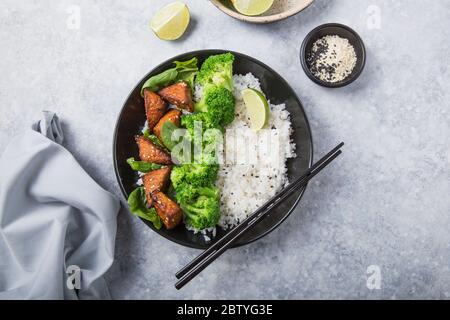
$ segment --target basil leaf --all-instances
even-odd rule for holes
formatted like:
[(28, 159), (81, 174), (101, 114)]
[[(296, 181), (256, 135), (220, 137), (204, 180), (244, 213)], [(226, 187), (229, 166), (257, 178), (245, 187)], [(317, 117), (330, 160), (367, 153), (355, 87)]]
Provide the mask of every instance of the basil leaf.
[(134, 158), (130, 158), (126, 160), (128, 161), (127, 162), (134, 171), (138, 171), (144, 173), (148, 173), (148, 172), (156, 170), (162, 168), (162, 165), (148, 162), (140, 161), (135, 161)]
[(195, 57), (190, 60), (181, 62), (177, 61), (174, 61), (175, 67), (167, 70), (148, 79), (144, 84), (141, 90), (141, 96), (144, 96), (144, 90), (148, 89), (155, 92), (165, 87), (178, 81), (184, 81), (188, 83), (192, 89), (194, 86), (194, 79), (197, 73), (198, 73), (197, 58)]
[(127, 201), (131, 212), (135, 215), (143, 219), (150, 221), (158, 231), (162, 227), (162, 223), (160, 218), (157, 213), (155, 208), (148, 208), (146, 200), (145, 191), (143, 187), (138, 187), (130, 194)]

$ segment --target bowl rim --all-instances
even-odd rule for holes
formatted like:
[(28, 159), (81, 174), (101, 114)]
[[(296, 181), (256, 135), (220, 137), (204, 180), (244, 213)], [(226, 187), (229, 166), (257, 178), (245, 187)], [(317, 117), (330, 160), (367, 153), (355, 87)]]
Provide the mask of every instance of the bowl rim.
[(213, 5), (226, 14), (236, 19), (246, 22), (258, 24), (262, 24), (274, 22), (286, 19), (299, 13), (307, 8), (313, 4), (315, 0), (305, 0), (305, 4), (301, 6), (295, 7), (289, 10), (279, 13), (266, 16), (248, 16), (240, 13), (229, 8), (222, 3), (221, 0), (209, 0)]
[[(357, 32), (348, 26), (340, 23), (327, 23), (318, 26), (309, 32), (304, 39), (301, 45), (300, 52), (300, 57), (302, 68), (308, 77), (314, 82), (324, 87), (331, 88), (339, 88), (344, 87), (352, 83), (358, 79), (365, 67), (366, 61), (366, 50), (365, 45), (362, 39)], [(362, 58), (362, 63), (360, 67), (356, 71), (353, 76), (345, 80), (336, 83), (332, 83), (321, 80), (317, 78), (313, 75), (308, 67), (306, 60), (306, 55), (307, 45), (311, 38), (315, 36), (320, 30), (331, 27), (340, 28), (353, 34), (361, 48), (362, 52), (362, 56), (357, 58)]]
[[(157, 69), (167, 64), (190, 55), (204, 54), (207, 53), (212, 54), (231, 53), (242, 57), (262, 66), (272, 73), (279, 77), (286, 86), (294, 93), (294, 98), (299, 102), (300, 110), (304, 117), (307, 130), (309, 134), (309, 153), (308, 166), (311, 167), (313, 163), (314, 150), (312, 132), (308, 118), (304, 108), (296, 92), (280, 74), (264, 63), (257, 59), (242, 53), (230, 50), (218, 49), (202, 49), (198, 50), (190, 51), (172, 57), (153, 67), (130, 91), (123, 103), (115, 124), (112, 145), (113, 159), (113, 163), (116, 179), (126, 203), (127, 193), (120, 177), (118, 166), (117, 151), (117, 146), (118, 128), (128, 100), (132, 97), (135, 89), (137, 85), (143, 82)], [(296, 200), (290, 209), (271, 227), (260, 235), (249, 241), (233, 245), (231, 248), (238, 248), (255, 242), (268, 235), (280, 226), (292, 213), (298, 205), (305, 192), (308, 184), (305, 187), (299, 190), (300, 192)], [(141, 218), (140, 219), (156, 233), (166, 239), (183, 246), (195, 249), (204, 250), (204, 248), (194, 244), (184, 242), (178, 239), (164, 233), (160, 233), (152, 224)]]

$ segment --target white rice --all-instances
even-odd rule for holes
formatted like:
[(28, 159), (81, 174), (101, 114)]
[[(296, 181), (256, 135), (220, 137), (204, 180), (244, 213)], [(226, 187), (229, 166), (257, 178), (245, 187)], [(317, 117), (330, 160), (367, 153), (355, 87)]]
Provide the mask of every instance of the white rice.
[(217, 230), (216, 231), (216, 227), (208, 228), (203, 230), (199, 230), (192, 227), (186, 224), (185, 225), (186, 229), (193, 232), (195, 234), (201, 234), (206, 242), (210, 242), (211, 240), (215, 238)]
[(224, 228), (232, 227), (238, 224), (278, 192), (288, 183), (286, 162), (288, 158), (295, 157), (295, 146), (290, 137), (292, 129), (289, 113), (285, 108), (285, 104), (274, 105), (269, 102), (271, 112), (267, 129), (256, 132), (250, 128), (249, 120), (246, 114), (246, 109), (240, 92), (246, 88), (252, 88), (261, 91), (259, 80), (250, 73), (248, 75), (234, 75), (234, 93), (236, 100), (236, 118), (227, 129), (225, 144), (225, 162), (220, 167), (217, 185), (221, 191), (221, 217), (218, 225)]

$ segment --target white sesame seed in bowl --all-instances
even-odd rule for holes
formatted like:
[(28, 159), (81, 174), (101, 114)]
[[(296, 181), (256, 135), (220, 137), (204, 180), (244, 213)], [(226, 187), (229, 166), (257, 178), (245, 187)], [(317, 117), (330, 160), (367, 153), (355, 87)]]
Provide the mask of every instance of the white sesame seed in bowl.
[(322, 86), (333, 88), (343, 87), (355, 81), (360, 75), (364, 69), (366, 58), (365, 46), (362, 40), (356, 32), (350, 28), (344, 25), (333, 23), (319, 26), (310, 32), (305, 38), (302, 44), (300, 52), (300, 57), (303, 69), (308, 77), (316, 83)]

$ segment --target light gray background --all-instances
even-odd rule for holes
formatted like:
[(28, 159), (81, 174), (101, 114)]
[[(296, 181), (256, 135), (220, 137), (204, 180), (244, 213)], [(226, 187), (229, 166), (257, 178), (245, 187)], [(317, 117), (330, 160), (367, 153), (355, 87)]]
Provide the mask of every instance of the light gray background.
[[(199, 252), (166, 241), (124, 210), (119, 216), (115, 263), (107, 275), (113, 298), (255, 298), (450, 298), (450, 216), (450, 141), (449, 87), (450, 79), (450, 1), (395, 0), (390, 1), (318, 0), (309, 8), (293, 18), (272, 25), (248, 25), (226, 16), (205, 0), (186, 1), (190, 6), (193, 20), (189, 32), (180, 42), (165, 42), (158, 40), (149, 29), (148, 22), (155, 11), (170, 0), (114, 1), (96, 1), (2, 0), (0, 4), (0, 150), (4, 149), (10, 138), (39, 117), (40, 109), (56, 111), (62, 119), (67, 136), (66, 145), (87, 171), (107, 189), (119, 195), (112, 164), (111, 147), (115, 121), (124, 100), (137, 81), (153, 67), (170, 57), (187, 51), (208, 48), (225, 48), (248, 54), (270, 65), (289, 81), (304, 104), (312, 128), (316, 158), (342, 140), (346, 142), (345, 155), (309, 186), (301, 203), (289, 219), (273, 233), (254, 244), (227, 253), (179, 293), (173, 288), (175, 272)], [(299, 46), (307, 32), (325, 22), (342, 22), (359, 31), (368, 49), (368, 61), (365, 71), (357, 82), (347, 88), (332, 90), (316, 86), (304, 74), (299, 63)], [(368, 290), (366, 269), (371, 265), (380, 266), (382, 274), (381, 290)], [(378, 5), (381, 10), (381, 30), (371, 30), (367, 27), (368, 5)], [(67, 28), (68, 10), (72, 4), (81, 8), (81, 23), (79, 31)]]

